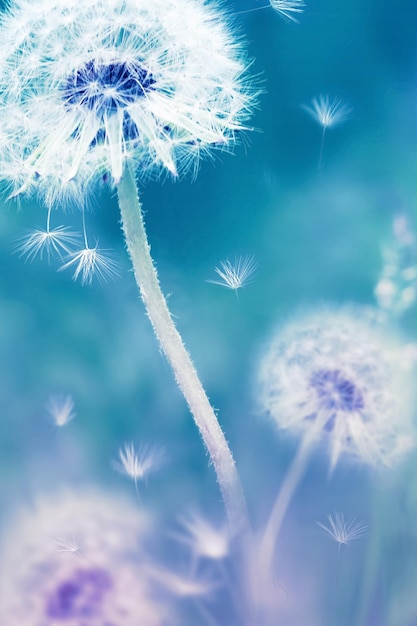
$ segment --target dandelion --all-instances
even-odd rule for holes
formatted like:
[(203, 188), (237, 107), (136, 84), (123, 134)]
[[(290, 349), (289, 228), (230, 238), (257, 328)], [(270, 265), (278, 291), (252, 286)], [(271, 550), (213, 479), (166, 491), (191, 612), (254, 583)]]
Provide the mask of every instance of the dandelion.
[(243, 287), (253, 281), (253, 275), (257, 268), (257, 265), (253, 256), (240, 256), (235, 259), (233, 263), (228, 259), (220, 262), (220, 267), (215, 267), (215, 271), (221, 279), (219, 280), (208, 280), (207, 282), (223, 286), (236, 292)]
[(290, 324), (278, 332), (261, 364), (259, 380), (261, 406), (280, 429), (301, 437), (301, 444), (294, 460), (284, 480), (270, 516), (260, 549), (264, 568), (268, 569), (278, 533), (291, 498), (303, 474), (313, 445), (320, 440), (330, 448), (330, 466), (332, 470), (343, 453), (372, 467), (392, 466), (399, 462), (413, 446), (415, 437), (412, 425), (413, 369), (402, 363), (403, 347), (380, 328), (378, 315), (359, 309), (322, 311)]
[(277, 334), (262, 364), (260, 376), (261, 393), (260, 400), (262, 406), (280, 428), (298, 435), (320, 439), (329, 445), (332, 468), (343, 453), (372, 466), (393, 464), (403, 456), (403, 436), (408, 435), (411, 444), (413, 438), (411, 424), (412, 373), (403, 372), (401, 361), (402, 346), (392, 337), (384, 335), (378, 323), (378, 316), (360, 309), (323, 311), (289, 325)]
[(143, 446), (136, 451), (133, 444), (125, 444), (124, 449), (120, 447), (119, 454), (120, 462), (114, 462), (113, 465), (116, 470), (132, 479), (137, 487), (137, 482), (146, 479), (150, 472), (154, 471), (161, 465), (163, 457), (163, 451), (159, 448), (147, 446)]
[[(247, 62), (242, 48), (215, 6), (203, 0), (92, 0), (75, 3), (69, 0), (58, 0), (52, 5), (45, 1), (14, 0), (9, 6), (0, 26), (2, 44), (0, 70), (0, 177), (11, 187), (11, 195), (36, 193), (50, 207), (58, 201), (84, 205), (89, 196), (106, 183), (117, 190), (126, 245), (133, 264), (136, 280), (158, 339), (173, 369), (212, 459), (230, 518), (236, 526), (246, 522), (246, 509), (232, 454), (189, 356), (175, 327), (159, 284), (146, 236), (136, 178), (143, 180), (166, 173), (176, 176), (191, 168), (194, 172), (200, 158), (219, 150), (231, 150), (244, 130), (253, 107), (254, 98), (245, 73)], [(89, 284), (94, 271), (107, 277), (109, 263), (96, 248), (87, 247), (71, 258), (63, 267), (74, 267), (74, 276)]]
[(349, 542), (363, 538), (367, 535), (367, 525), (363, 522), (354, 518), (349, 522), (346, 521), (343, 514), (339, 513), (335, 513), (333, 517), (330, 513), (328, 516), (328, 525), (324, 524), (320, 522), (316, 522), (318, 526), (319, 526), (329, 534), (333, 540), (339, 544), (339, 550), (342, 545), (347, 545)]
[[(167, 623), (168, 611), (161, 597), (156, 598), (154, 581), (147, 570), (156, 570), (145, 551), (149, 522), (142, 511), (123, 498), (101, 494), (92, 490), (80, 490), (75, 493), (60, 493), (38, 498), (29, 510), (24, 509), (13, 516), (2, 538), (2, 573), (0, 577), (0, 619), (2, 624), (20, 623), (29, 626), (66, 623), (76, 625), (87, 623), (96, 624), (108, 623), (135, 626), (139, 623), (156, 626)], [(62, 552), (80, 555), (79, 545), (83, 545), (82, 558), (63, 558)], [(71, 537), (77, 537), (76, 544)]]
[(16, 250), (21, 256), (25, 256), (29, 261), (33, 261), (38, 256), (42, 259), (44, 252), (49, 261), (52, 255), (55, 254), (62, 256), (62, 254), (70, 254), (73, 246), (77, 244), (77, 234), (72, 231), (67, 227), (63, 226), (59, 226), (49, 230), (36, 229), (20, 239)]
[(310, 105), (303, 105), (304, 110), (319, 124), (322, 126), (322, 132), (318, 167), (320, 168), (322, 160), (325, 135), (328, 127), (333, 127), (343, 122), (349, 117), (352, 112), (352, 108), (345, 104), (341, 98), (337, 97), (331, 99), (329, 95), (320, 95), (317, 97), (313, 98)]
[(51, 395), (48, 400), (46, 407), (53, 421), (57, 427), (62, 427), (69, 423), (75, 417), (74, 406), (74, 401), (70, 395)]

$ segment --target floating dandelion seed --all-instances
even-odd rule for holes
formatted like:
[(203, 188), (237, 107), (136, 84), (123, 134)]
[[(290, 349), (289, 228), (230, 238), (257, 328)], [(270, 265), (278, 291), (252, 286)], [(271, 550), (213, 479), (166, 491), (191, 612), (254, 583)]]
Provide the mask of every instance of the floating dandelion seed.
[(200, 515), (193, 513), (187, 516), (183, 516), (180, 521), (181, 525), (184, 529), (184, 533), (176, 533), (175, 536), (182, 542), (189, 545), (194, 555), (201, 558), (202, 557), (215, 560), (219, 560), (224, 558), (228, 555), (230, 548), (230, 531), (226, 526), (220, 527), (216, 527), (211, 524)]
[(58, 427), (62, 427), (75, 418), (74, 405), (74, 401), (70, 395), (53, 395), (49, 397), (46, 407), (54, 422)]
[(240, 14), (248, 13), (260, 10), (272, 8), (274, 10), (280, 15), (286, 19), (295, 23), (299, 23), (296, 14), (301, 14), (304, 10), (306, 5), (304, 0), (269, 0), (269, 4), (238, 12)]
[(303, 12), (306, 6), (304, 0), (270, 0), (270, 4), (272, 8), (285, 18), (298, 24), (298, 20), (295, 14), (299, 14)]
[(58, 547), (58, 552), (64, 552), (81, 556), (81, 549), (77, 541), (76, 542), (72, 536), (65, 536), (56, 539), (56, 543)]
[(126, 443), (124, 448), (120, 448), (119, 453), (120, 462), (118, 461), (113, 462), (113, 466), (116, 470), (132, 479), (136, 483), (146, 479), (150, 473), (158, 469), (162, 465), (164, 453), (162, 449), (145, 445), (136, 450), (132, 443)]
[(119, 274), (118, 269), (118, 265), (111, 257), (106, 254), (106, 251), (100, 250), (97, 246), (93, 248), (88, 247), (79, 251), (73, 253), (69, 255), (69, 259), (59, 268), (60, 270), (74, 269), (73, 278), (74, 282), (80, 277), (82, 285), (91, 284), (95, 275), (99, 281), (104, 282), (116, 278)]
[(317, 97), (313, 98), (310, 105), (303, 105), (303, 109), (317, 122), (322, 126), (322, 133), (318, 167), (320, 168), (322, 161), (325, 135), (327, 130), (327, 128), (336, 126), (346, 120), (352, 114), (352, 108), (345, 104), (341, 98), (337, 97), (332, 99), (327, 95), (320, 95)]
[(253, 256), (240, 256), (235, 259), (233, 263), (228, 259), (220, 262), (220, 267), (215, 267), (215, 271), (221, 279), (219, 280), (206, 280), (210, 283), (220, 285), (235, 291), (249, 284), (253, 279), (253, 275), (258, 267)]
[(59, 256), (70, 254), (73, 248), (78, 242), (78, 235), (67, 227), (59, 226), (49, 230), (36, 229), (20, 239), (16, 251), (20, 253), (20, 256), (25, 256), (29, 261), (33, 261), (37, 255), (42, 259), (45, 253), (49, 261), (52, 254), (56, 254)]
[(330, 513), (328, 516), (328, 525), (319, 522), (315, 522), (331, 536), (333, 540), (339, 544), (339, 550), (342, 545), (347, 545), (349, 542), (363, 538), (367, 535), (367, 531), (368, 527), (365, 523), (354, 518), (349, 522), (346, 521), (343, 514), (335, 513), (333, 517)]
[[(50, 207), (60, 201), (84, 206), (86, 198), (105, 182), (117, 189), (122, 225), (136, 280), (158, 339), (174, 370), (176, 379), (187, 401), (214, 465), (229, 516), (235, 526), (247, 525), (246, 506), (233, 458), (223, 433), (167, 307), (150, 254), (136, 180), (168, 173), (176, 177), (190, 167), (194, 172), (201, 157), (219, 150), (231, 150), (245, 129), (254, 104), (254, 93), (246, 77), (247, 58), (216, 5), (201, 0), (91, 0), (75, 3), (71, 0), (45, 1), (12, 0), (0, 23), (1, 54), (0, 75), (0, 176), (12, 189), (11, 196), (36, 193)], [(74, 268), (74, 276), (89, 284), (95, 271), (105, 279), (114, 268), (98, 249), (87, 245), (66, 262), (62, 268)]]

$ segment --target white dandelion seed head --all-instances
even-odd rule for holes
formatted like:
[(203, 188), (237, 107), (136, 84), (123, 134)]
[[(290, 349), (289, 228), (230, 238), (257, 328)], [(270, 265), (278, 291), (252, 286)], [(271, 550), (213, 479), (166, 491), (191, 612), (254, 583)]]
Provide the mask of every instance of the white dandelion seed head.
[(149, 564), (143, 548), (149, 522), (143, 513), (127, 500), (91, 491), (75, 492), (39, 498), (35, 505), (16, 514), (1, 540), (2, 567), (0, 577), (0, 623), (5, 624), (21, 624), (27, 626), (39, 626), (65, 624), (69, 626), (100, 626), (104, 623), (127, 626), (142, 624), (149, 626), (163, 626), (166, 618), (164, 607), (153, 595), (147, 571)]
[(89, 0), (74, 4), (69, 0), (56, 0), (52, 5), (47, 1), (14, 0), (0, 25), (2, 48), (0, 55), (0, 104), (2, 111), (0, 126), (0, 175), (15, 193), (35, 190), (50, 204), (66, 197), (82, 199), (90, 184), (109, 177), (114, 184), (120, 180), (125, 162), (133, 163), (141, 177), (168, 171), (175, 176), (188, 167), (195, 168), (200, 156), (214, 148), (227, 149), (233, 145), (239, 132), (245, 128), (253, 103), (253, 96), (245, 76), (246, 62), (241, 45), (232, 34), (221, 12), (212, 5), (200, 0)]
[(75, 252), (69, 254), (66, 261), (58, 270), (61, 271), (68, 269), (73, 269), (73, 281), (80, 279), (82, 285), (91, 285), (95, 276), (102, 283), (117, 278), (119, 274), (119, 267), (116, 261), (113, 260), (107, 251), (99, 249), (96, 244), (94, 248), (87, 247)]
[(261, 364), (259, 381), (261, 408), (271, 416), (279, 428), (300, 435), (312, 434), (319, 427), (319, 437), (329, 443), (332, 468), (343, 452), (373, 466), (395, 464), (414, 444), (414, 435), (411, 423), (413, 415), (413, 369), (402, 364), (402, 347), (390, 335), (382, 332), (377, 314), (359, 308), (350, 310), (325, 310), (300, 319), (279, 331), (269, 348)]

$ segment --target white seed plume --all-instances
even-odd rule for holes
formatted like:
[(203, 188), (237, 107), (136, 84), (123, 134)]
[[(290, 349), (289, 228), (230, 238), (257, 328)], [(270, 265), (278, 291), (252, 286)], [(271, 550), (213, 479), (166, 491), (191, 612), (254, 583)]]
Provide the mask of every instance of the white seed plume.
[(304, 110), (317, 122), (324, 128), (332, 127), (343, 122), (349, 117), (352, 112), (352, 108), (345, 104), (341, 98), (337, 97), (331, 99), (329, 95), (320, 95), (317, 97), (313, 98), (310, 105), (303, 105)]
[(118, 270), (118, 265), (104, 250), (100, 250), (97, 246), (93, 248), (87, 247), (69, 255), (68, 260), (60, 267), (60, 271), (68, 269), (74, 269), (73, 278), (74, 282), (80, 277), (82, 285), (91, 284), (95, 275), (100, 282), (106, 282), (117, 277), (119, 273)]
[(302, 13), (306, 7), (304, 0), (270, 0), (270, 4), (272, 8), (285, 18), (298, 24), (298, 21), (296, 15)]
[(158, 469), (161, 465), (163, 461), (164, 453), (161, 448), (144, 445), (140, 447), (136, 450), (133, 443), (126, 443), (124, 447), (119, 449), (119, 457), (120, 461), (114, 461), (113, 466), (116, 470), (132, 479), (137, 486), (138, 481), (142, 481), (146, 479), (150, 473)]
[(215, 271), (221, 279), (219, 280), (208, 279), (207, 282), (225, 287), (235, 291), (247, 285), (253, 281), (253, 275), (257, 268), (257, 264), (253, 256), (238, 256), (233, 262), (228, 259), (221, 261), (219, 267), (215, 267)]
[(215, 560), (220, 560), (224, 558), (228, 555), (230, 547), (230, 533), (227, 526), (217, 527), (208, 522), (204, 517), (196, 513), (192, 513), (187, 516), (183, 516), (180, 521), (184, 531), (175, 535), (180, 541), (190, 546), (193, 554), (198, 557), (202, 557)]
[(328, 516), (328, 525), (324, 524), (318, 521), (317, 524), (319, 526), (329, 534), (333, 540), (339, 544), (339, 549), (341, 545), (347, 545), (349, 542), (363, 538), (367, 535), (368, 526), (363, 522), (354, 518), (351, 521), (347, 522), (343, 514), (339, 513), (335, 513), (333, 517), (330, 513)]
[(60, 395), (56, 394), (49, 397), (46, 407), (56, 426), (61, 427), (65, 426), (68, 423), (75, 417), (74, 402), (70, 395)]
[(33, 261), (38, 255), (42, 260), (44, 253), (49, 262), (52, 255), (56, 253), (60, 258), (63, 254), (67, 255), (71, 253), (74, 247), (78, 242), (79, 236), (67, 227), (63, 226), (59, 226), (49, 230), (35, 229), (19, 239), (16, 251), (20, 253), (20, 256), (25, 256), (29, 261)]

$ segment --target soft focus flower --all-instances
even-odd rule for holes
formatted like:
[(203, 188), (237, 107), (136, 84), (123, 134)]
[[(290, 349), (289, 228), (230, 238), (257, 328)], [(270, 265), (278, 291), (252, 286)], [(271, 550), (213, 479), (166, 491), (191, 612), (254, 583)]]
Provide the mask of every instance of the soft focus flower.
[(167, 170), (174, 175), (189, 167), (195, 168), (200, 157), (215, 147), (228, 148), (245, 125), (252, 102), (243, 74), (245, 69), (241, 46), (231, 34), (219, 10), (200, 0), (89, 0), (77, 3), (67, 0), (44, 1), (16, 0), (9, 8), (0, 27), (2, 46), (0, 57), (0, 105), (2, 112), (0, 124), (0, 177), (8, 181), (15, 194), (36, 188), (50, 205), (56, 197), (83, 198), (86, 187), (101, 177), (118, 183), (126, 160), (134, 163), (141, 177)]
[(144, 552), (144, 534), (148, 524), (143, 514), (124, 499), (101, 495), (95, 492), (78, 492), (55, 495), (38, 500), (34, 506), (17, 514), (5, 534), (1, 548), (2, 560), (0, 583), (0, 623), (5, 626), (16, 624), (23, 626), (57, 626), (62, 623), (68, 626), (137, 626), (142, 623), (148, 626), (160, 626), (166, 623), (165, 607), (151, 591), (148, 573), (149, 562)]
[(412, 372), (409, 367), (402, 367), (402, 348), (388, 335), (383, 335), (374, 316), (362, 310), (323, 311), (292, 323), (278, 333), (262, 362), (260, 377), (260, 403), (280, 428), (296, 433), (314, 433), (327, 440), (331, 450), (332, 467), (344, 451), (372, 465), (392, 465), (414, 442), (410, 423), (412, 412), (411, 406), (413, 383)]

